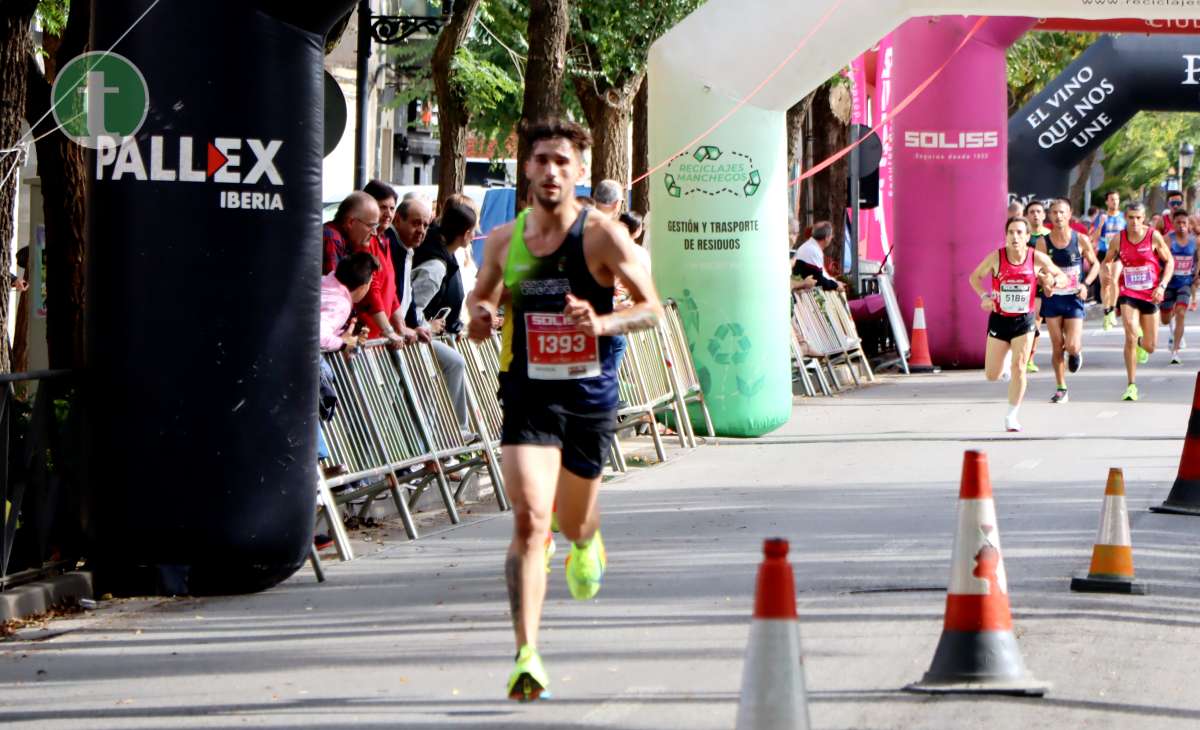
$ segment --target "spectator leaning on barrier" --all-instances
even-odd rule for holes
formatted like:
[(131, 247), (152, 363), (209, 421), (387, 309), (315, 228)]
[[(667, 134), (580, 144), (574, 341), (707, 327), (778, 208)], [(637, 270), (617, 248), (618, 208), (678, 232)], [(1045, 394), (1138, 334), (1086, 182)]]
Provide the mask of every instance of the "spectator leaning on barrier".
[(624, 194), (622, 185), (617, 181), (610, 179), (606, 179), (598, 183), (593, 192), (596, 210), (615, 220), (618, 216), (623, 202)]
[[(429, 229), (422, 244), (414, 251), (412, 275), (413, 296), (416, 307), (422, 311), (434, 334), (458, 334), (463, 326), (461, 316), (465, 293), (457, 253), (471, 242), (479, 218), (472, 199), (458, 193), (446, 199), (441, 206), (442, 216)], [(434, 318), (444, 309), (449, 311), (440, 318)]]
[(431, 222), (432, 214), (428, 205), (422, 200), (414, 198), (402, 201), (397, 211), (395, 226), (398, 238), (403, 247), (404, 260), (395, 262), (396, 271), (403, 273), (396, 279), (400, 298), (400, 311), (406, 312), (411, 326), (420, 340), (431, 343), (446, 380), (460, 428), (467, 440), (473, 440), (476, 436), (470, 430), (465, 387), (465, 362), (461, 355), (444, 343), (433, 341), (433, 334), (423, 312), (417, 307), (413, 296), (412, 273), (414, 252), (424, 240)]
[[(319, 344), (322, 353), (343, 350), (352, 351), (360, 342), (360, 338), (355, 334), (356, 318), (350, 316), (354, 306), (368, 294), (374, 277), (380, 266), (375, 257), (363, 251), (358, 251), (344, 258), (338, 263), (336, 269), (322, 277), (320, 293)], [(336, 393), (333, 386), (334, 373), (324, 358), (320, 358), (320, 375), (319, 414), (322, 421), (331, 420), (336, 403)], [(321, 432), (318, 427), (318, 459), (329, 459), (329, 452)]]
[(337, 210), (333, 221), (326, 223), (323, 228), (323, 245), (322, 274), (329, 274), (335, 270), (339, 261), (364, 246), (379, 225), (380, 213), (375, 199), (361, 192), (353, 192), (342, 201)]
[(824, 290), (845, 290), (842, 282), (832, 279), (825, 270), (824, 249), (832, 238), (833, 228), (831, 223), (827, 221), (821, 221), (814, 225), (811, 237), (797, 248), (793, 258), (793, 276), (798, 276), (802, 278), (813, 277), (818, 285)]
[(372, 254), (380, 262), (380, 270), (374, 278), (370, 291), (359, 305), (370, 337), (386, 337), (394, 348), (417, 339), (417, 333), (406, 324), (407, 310), (403, 308), (398, 291), (399, 286), (393, 259), (392, 241), (396, 235), (392, 225), (396, 209), (396, 194), (390, 186), (378, 180), (371, 180), (362, 191), (376, 201), (379, 210), (378, 227), (362, 249)]

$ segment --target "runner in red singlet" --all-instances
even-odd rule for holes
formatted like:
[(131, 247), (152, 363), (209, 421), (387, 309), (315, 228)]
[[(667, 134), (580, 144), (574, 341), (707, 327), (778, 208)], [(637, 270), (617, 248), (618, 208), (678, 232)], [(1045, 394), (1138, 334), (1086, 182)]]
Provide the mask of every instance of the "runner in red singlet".
[(1147, 225), (1145, 206), (1138, 201), (1127, 204), (1125, 214), (1127, 228), (1109, 248), (1105, 260), (1105, 264), (1121, 264), (1118, 304), (1125, 331), (1124, 357), (1128, 378), (1128, 385), (1122, 400), (1137, 401), (1139, 396), (1135, 380), (1137, 364), (1146, 362), (1157, 345), (1157, 311), (1174, 270), (1174, 261), (1169, 247), (1161, 235)]
[[(1004, 247), (988, 254), (970, 275), (970, 285), (980, 298), (981, 306), (989, 314), (985, 370), (987, 380), (994, 381), (1000, 378), (1006, 356), (1011, 352), (1011, 378), (1008, 389), (1009, 408), (1005, 420), (1005, 430), (1012, 432), (1021, 430), (1017, 415), (1026, 387), (1026, 364), (1029, 357), (1035, 328), (1034, 299), (1040, 282), (1052, 282), (1053, 286), (1060, 288), (1067, 286), (1067, 278), (1048, 256), (1029, 247), (1030, 233), (1028, 221), (1021, 217), (1010, 217), (1005, 224), (1006, 242)], [(983, 284), (986, 277), (991, 279), (990, 285)]]

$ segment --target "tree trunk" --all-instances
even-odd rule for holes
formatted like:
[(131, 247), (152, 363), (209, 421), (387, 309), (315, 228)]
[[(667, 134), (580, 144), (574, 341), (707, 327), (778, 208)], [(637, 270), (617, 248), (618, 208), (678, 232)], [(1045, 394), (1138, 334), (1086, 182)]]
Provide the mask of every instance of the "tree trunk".
[(593, 189), (601, 180), (612, 179), (625, 186), (629, 180), (630, 152), (629, 137), (633, 111), (633, 104), (637, 90), (643, 82), (645, 75), (644, 69), (618, 87), (607, 85), (595, 77), (577, 76), (573, 79), (576, 92), (593, 137), (591, 182)]
[[(847, 156), (813, 177), (813, 204), (815, 221), (827, 220), (833, 224), (833, 238), (826, 252), (831, 270), (840, 271), (845, 247), (846, 212), (847, 204), (847, 182), (849, 169)], [(830, 104), (831, 85), (827, 84), (817, 92), (813, 102), (814, 164), (819, 164), (844, 148), (849, 142), (849, 127), (836, 116)]]
[[(634, 179), (643, 175), (650, 169), (648, 114), (648, 77), (643, 81), (634, 101), (633, 118), (633, 167)], [(634, 183), (632, 193), (632, 209), (644, 215), (650, 211), (650, 177)]]
[[(85, 319), (87, 246), (86, 237), (87, 170), (85, 149), (57, 131), (47, 134), (45, 127), (52, 123), (48, 118), (38, 129), (37, 153), (45, 222), (48, 361), (51, 368), (82, 368), (85, 364)], [(27, 57), (26, 73), (29, 86), (26, 114), (29, 119), (37, 120), (49, 111), (51, 86), (57, 69), (86, 50), (90, 26), (90, 3), (73, 2), (62, 40), (46, 37), (46, 76), (42, 74), (31, 56)], [(30, 267), (39, 265), (31, 259)]]
[(36, 5), (35, 0), (24, 0), (17, 2), (11, 0), (3, 3), (0, 13), (0, 151), (0, 197), (0, 372), (11, 371), (10, 344), (7, 336), (10, 288), (7, 274), (12, 260), (11, 242), (16, 226), (14, 206), (20, 184), (20, 166), (23, 159), (21, 152), (11, 151), (21, 138), (26, 95), (25, 64), (31, 53), (30, 24)]
[[(804, 170), (803, 148), (805, 131), (804, 123), (815, 93), (814, 91), (789, 108), (786, 115), (787, 155), (787, 173), (790, 179), (796, 170)], [(788, 191), (789, 207), (792, 214), (798, 221), (803, 220), (801, 195), (804, 185), (798, 184)]]
[(451, 195), (461, 193), (465, 183), (466, 147), (468, 126), (470, 122), (470, 112), (466, 107), (465, 98), (456, 91), (452, 83), (452, 64), (458, 49), (462, 47), (470, 31), (480, 0), (454, 0), (451, 21), (442, 30), (432, 57), (432, 71), (439, 108), (439, 126), (440, 148), (438, 205)]
[[(567, 36), (569, 28), (569, 0), (531, 0), (527, 37), (529, 46), (521, 120), (523, 125), (543, 118), (561, 115)], [(523, 207), (528, 198), (528, 182), (524, 173), (524, 162), (530, 154), (522, 135), (518, 135), (517, 202), (518, 209)]]
[[(1080, 173), (1078, 178), (1071, 187), (1066, 200), (1071, 202), (1072, 208), (1081, 216), (1085, 214), (1090, 201), (1083, 200), (1087, 187), (1088, 180), (1096, 160), (1103, 148), (1097, 145), (1079, 164)], [(1078, 207), (1082, 203), (1082, 207)]]

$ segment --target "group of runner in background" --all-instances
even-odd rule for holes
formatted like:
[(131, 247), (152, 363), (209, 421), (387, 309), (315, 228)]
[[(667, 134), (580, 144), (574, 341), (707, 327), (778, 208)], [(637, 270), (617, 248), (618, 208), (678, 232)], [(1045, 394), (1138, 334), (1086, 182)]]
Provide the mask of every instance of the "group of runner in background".
[(1049, 334), (1056, 385), (1050, 403), (1068, 403), (1067, 373), (1076, 373), (1083, 364), (1082, 324), (1089, 299), (1103, 307), (1103, 328), (1110, 331), (1120, 322), (1125, 332), (1124, 359), (1128, 378), (1122, 400), (1138, 401), (1137, 366), (1146, 363), (1157, 348), (1159, 323), (1169, 326), (1170, 365), (1181, 365), (1187, 312), (1197, 309), (1195, 263), (1200, 218), (1193, 219), (1186, 211), (1182, 192), (1168, 194), (1168, 208), (1150, 218), (1143, 203), (1131, 202), (1122, 207), (1119, 192), (1108, 192), (1104, 210), (1092, 210), (1084, 220), (1074, 218), (1069, 200), (1010, 204), (1003, 247), (989, 253), (970, 276), (970, 284), (980, 298), (981, 309), (989, 313), (985, 373), (989, 380), (1009, 379), (1008, 408), (1004, 423), (1006, 431), (1021, 431), (1018, 414), (1027, 386), (1027, 374), (1040, 370), (1033, 361), (1043, 323)]

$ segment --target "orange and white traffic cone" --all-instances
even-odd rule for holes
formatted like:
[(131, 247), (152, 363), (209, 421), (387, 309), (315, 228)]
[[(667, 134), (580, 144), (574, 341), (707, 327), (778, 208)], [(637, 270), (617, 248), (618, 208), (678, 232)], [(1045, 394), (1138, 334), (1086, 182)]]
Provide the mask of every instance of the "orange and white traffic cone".
[(1070, 586), (1072, 591), (1121, 593), (1142, 595), (1146, 593), (1145, 584), (1134, 581), (1134, 572), (1131, 537), (1122, 469), (1110, 468), (1102, 510), (1098, 537), (1094, 546), (1089, 572), (1086, 577), (1074, 577)]
[(930, 355), (923, 301), (923, 297), (918, 296), (914, 309), (912, 331), (910, 339), (910, 353), (908, 361), (909, 372), (934, 372), (938, 370), (932, 362)]
[(930, 668), (921, 681), (907, 686), (905, 690), (932, 694), (953, 693), (986, 693), (1031, 696), (1042, 696), (1050, 686), (1033, 678), (1026, 670), (1012, 627), (1005, 568), (1002, 557), (996, 515), (985, 453), (967, 450), (964, 460), (959, 502), (957, 535), (952, 555), (952, 569), (945, 611), (944, 628)]
[(1200, 516), (1200, 373), (1198, 373), (1194, 394), (1192, 408), (1176, 480), (1165, 502), (1161, 506), (1149, 508), (1154, 512)]
[(788, 541), (781, 539), (764, 540), (764, 558), (758, 570), (754, 616), (744, 664), (741, 693), (736, 724), (737, 730), (806, 730), (810, 727), (795, 600), (794, 579), (791, 564), (787, 561)]

